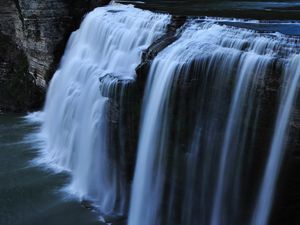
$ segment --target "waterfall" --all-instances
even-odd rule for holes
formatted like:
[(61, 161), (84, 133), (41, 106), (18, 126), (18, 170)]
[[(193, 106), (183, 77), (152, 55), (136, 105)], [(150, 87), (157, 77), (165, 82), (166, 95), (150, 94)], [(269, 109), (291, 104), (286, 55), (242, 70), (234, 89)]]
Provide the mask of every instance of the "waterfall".
[[(284, 141), (290, 115), (297, 88), (299, 75), (299, 40), (277, 33), (259, 33), (254, 31), (217, 24), (213, 22), (203, 22), (191, 19), (180, 31), (178, 40), (160, 52), (153, 62), (149, 72), (143, 105), (140, 135), (138, 147), (138, 156), (135, 171), (128, 222), (129, 225), (158, 225), (162, 224), (203, 225), (228, 225), (237, 224), (266, 225), (271, 208), (275, 185), (285, 146)], [(257, 195), (261, 171), (266, 161), (266, 165), (260, 197), (257, 203), (250, 197)], [(286, 87), (280, 92), (280, 86), (274, 80), (280, 81), (283, 76)], [(257, 211), (252, 220), (250, 211), (257, 204)], [(279, 92), (284, 93), (278, 107), (277, 98)], [(269, 154), (267, 161), (258, 157)], [(277, 113), (277, 120), (269, 112)]]
[(265, 225), (267, 224), (272, 205), (273, 196), (275, 191), (276, 183), (278, 177), (282, 162), (284, 154), (284, 146), (286, 141), (288, 130), (289, 120), (295, 99), (298, 93), (299, 88), (300, 70), (300, 55), (295, 55), (288, 63), (286, 69), (284, 78), (285, 78), (286, 87), (284, 88), (281, 100), (273, 137), (270, 149), (270, 154), (266, 166), (262, 184), (258, 200), (256, 209), (255, 209), (251, 225)]
[[(42, 132), (46, 139), (47, 145), (43, 152), (42, 161), (61, 169), (70, 171), (72, 175), (72, 181), (67, 189), (81, 199), (92, 201), (103, 215), (125, 215), (128, 202), (127, 186), (126, 179), (122, 174), (121, 164), (113, 157), (108, 145), (108, 138), (109, 126), (107, 122), (108, 112), (108, 98), (100, 94), (114, 91), (116, 80), (135, 80), (135, 70), (141, 59), (142, 51), (162, 35), (169, 20), (169, 15), (157, 14), (127, 6), (117, 4), (113, 4), (106, 7), (97, 8), (86, 16), (79, 29), (72, 34), (59, 67), (50, 84), (44, 111), (44, 120), (42, 128)], [(114, 80), (102, 79), (101, 86), (99, 80), (109, 74), (114, 75)]]
[[(59, 67), (50, 83), (43, 115), (41, 133), (47, 142), (38, 161), (61, 171), (69, 171), (72, 179), (65, 189), (85, 202), (91, 202), (104, 218), (126, 218), (129, 207), (128, 225), (267, 225), (272, 210), (277, 181), (287, 148), (290, 120), (298, 94), (300, 74), (300, 37), (275, 32), (267, 28), (267, 20), (257, 31), (253, 30), (260, 21), (230, 20), (219, 18), (191, 18), (185, 19), (138, 9), (130, 5), (112, 4), (105, 7), (97, 8), (85, 17), (79, 29), (72, 34)], [(133, 120), (124, 117), (138, 117), (141, 98), (143, 98), (137, 153), (133, 182), (131, 187), (131, 175), (137, 134), (131, 130), (136, 129), (139, 124), (129, 125)], [(136, 94), (134, 102), (128, 102), (128, 97)], [(130, 85), (137, 86), (128, 91)], [(126, 162), (128, 154), (131, 162)]]

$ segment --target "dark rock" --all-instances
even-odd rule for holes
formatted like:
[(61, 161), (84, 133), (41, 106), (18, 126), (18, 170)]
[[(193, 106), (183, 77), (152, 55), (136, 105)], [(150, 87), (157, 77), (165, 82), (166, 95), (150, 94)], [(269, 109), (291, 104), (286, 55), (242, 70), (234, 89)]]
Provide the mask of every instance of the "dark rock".
[(89, 3), (90, 9), (91, 9), (102, 6), (109, 4), (111, 1), (112, 0), (90, 0)]
[[(43, 1), (37, 0), (8, 0), (0, 2), (0, 34), (3, 35), (23, 53), (28, 64), (28, 72), (34, 80), (35, 85), (42, 89), (46, 89), (48, 83), (58, 66), (60, 59), (63, 54), (66, 44), (71, 32), (78, 28), (83, 16), (92, 9), (98, 6), (108, 4), (108, 1), (96, 0), (47, 0)], [(1, 74), (7, 73), (6, 61), (1, 60)], [(13, 77), (15, 73), (11, 73), (7, 76)], [(41, 91), (39, 95), (44, 95), (45, 91)], [(44, 97), (36, 95), (39, 99)], [(21, 106), (17, 109), (22, 111)], [(2, 44), (2, 48), (6, 47)], [(4, 89), (0, 91), (6, 92)], [(29, 105), (22, 110), (29, 107)]]
[(5, 36), (0, 34), (0, 53), (1, 51), (0, 60), (0, 111), (8, 111), (19, 112), (33, 110), (38, 110), (42, 105), (44, 100), (45, 90), (36, 85), (35, 79), (28, 71), (28, 62), (26, 57), (23, 51), (21, 50)]
[(97, 210), (93, 205), (91, 201), (87, 200), (82, 200), (80, 204), (81, 204), (82, 207), (92, 211), (95, 210)]
[(106, 224), (117, 225), (126, 225), (127, 223), (127, 219), (123, 217), (115, 216), (102, 216), (103, 223), (104, 221)]
[[(111, 151), (115, 159), (117, 158), (122, 169), (122, 173), (127, 179), (130, 185), (133, 178), (133, 175), (136, 158), (136, 153), (138, 141), (139, 127), (141, 109), (145, 86), (149, 68), (153, 59), (159, 52), (177, 39), (176, 34), (177, 29), (183, 25), (185, 21), (185, 17), (174, 16), (168, 26), (166, 34), (150, 46), (143, 54), (141, 63), (136, 70), (137, 76), (136, 80), (118, 80), (112, 73), (100, 79), (102, 95), (109, 98), (108, 109), (108, 117), (110, 132), (110, 137), (109, 144), (112, 149)], [(110, 84), (110, 86), (106, 88), (105, 83)]]
[[(121, 216), (113, 215), (104, 215), (102, 214), (100, 218), (100, 220), (106, 224), (119, 225), (125, 225), (127, 220), (127, 218)], [(94, 206), (92, 201), (88, 200), (82, 200), (80, 203), (82, 207), (86, 209), (91, 211), (98, 212), (99, 210)], [(100, 213), (101, 215), (101, 212)]]

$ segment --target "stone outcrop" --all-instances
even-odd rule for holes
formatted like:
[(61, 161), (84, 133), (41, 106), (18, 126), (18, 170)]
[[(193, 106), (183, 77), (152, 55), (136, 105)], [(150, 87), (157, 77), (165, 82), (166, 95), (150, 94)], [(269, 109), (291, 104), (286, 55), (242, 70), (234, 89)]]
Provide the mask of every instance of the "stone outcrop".
[[(75, 30), (79, 25), (84, 14), (96, 7), (106, 4), (110, 1), (102, 0), (44, 0), (46, 1), (38, 0), (2, 0), (0, 3), (0, 24), (1, 42), (7, 42), (7, 40), (16, 46), (19, 50), (23, 52), (28, 63), (28, 67), (22, 74), (28, 73), (26, 77), (34, 78), (34, 84), (45, 89), (50, 79), (57, 68), (60, 59), (64, 51), (66, 43), (71, 32)], [(1, 61), (2, 69), (2, 75), (4, 72), (3, 65), (10, 62)], [(15, 76), (13, 72), (10, 76)], [(10, 67), (14, 65), (12, 63)]]
[[(168, 26), (166, 34), (164, 35), (155, 42), (143, 53), (142, 60), (136, 71), (137, 76), (136, 80), (118, 80), (113, 74), (109, 74), (104, 77), (100, 78), (100, 82), (102, 95), (109, 98), (108, 105), (108, 118), (109, 128), (109, 145), (114, 158), (117, 160), (119, 165), (123, 168), (125, 168), (124, 173), (125, 177), (127, 177), (129, 184), (132, 180), (136, 158), (136, 154), (140, 122), (140, 116), (147, 76), (152, 62), (156, 55), (177, 39), (176, 32), (185, 22), (186, 18), (181, 16), (173, 16), (171, 22)], [(127, 159), (122, 162), (121, 159)]]
[(87, 1), (83, 0), (79, 1), (63, 0), (49, 0), (45, 1), (37, 0), (33, 0), (29, 1), (25, 0), (7, 0), (0, 3), (1, 12), (0, 13), (0, 24), (1, 32), (11, 38), (22, 49), (23, 49), (28, 59), (29, 65), (29, 72), (36, 77), (39, 85), (45, 87), (47, 81), (55, 70), (58, 62), (64, 50), (65, 45), (71, 31), (75, 30), (78, 26), (81, 20), (82, 16), (92, 8), (101, 5), (101, 1)]
[(44, 98), (44, 90), (37, 86), (34, 78), (28, 72), (28, 64), (26, 56), (23, 51), (18, 48), (16, 44), (12, 42), (9, 38), (1, 34), (0, 35), (0, 100), (0, 111), (12, 111), (17, 112), (31, 109), (36, 110), (42, 105)]

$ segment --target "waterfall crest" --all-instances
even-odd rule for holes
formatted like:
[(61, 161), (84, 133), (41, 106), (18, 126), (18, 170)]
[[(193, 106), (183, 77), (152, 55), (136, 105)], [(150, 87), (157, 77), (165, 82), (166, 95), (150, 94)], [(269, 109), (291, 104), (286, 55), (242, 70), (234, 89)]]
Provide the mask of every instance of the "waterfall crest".
[[(218, 25), (213, 22), (202, 22), (193, 19), (183, 27), (179, 39), (158, 54), (151, 65), (144, 99), (137, 162), (132, 192), (128, 225), (157, 225), (164, 224), (213, 225), (236, 224), (267, 225), (267, 218), (257, 219), (251, 224), (251, 212), (256, 204), (261, 214), (254, 217), (263, 217), (269, 214), (271, 209), (273, 193), (264, 193), (274, 189), (277, 174), (270, 174), (273, 169), (279, 170), (284, 148), (283, 142), (288, 124), (288, 119), (298, 84), (299, 62), (299, 39), (276, 33), (261, 33), (250, 30)], [(262, 186), (262, 198), (258, 204), (250, 196), (255, 196), (260, 185), (258, 181), (265, 161), (256, 156), (270, 154)], [(274, 80), (279, 81), (282, 77), (286, 80), (286, 89), (282, 90)], [(277, 124), (273, 132), (274, 117), (268, 112), (278, 112)], [(276, 104), (278, 92), (282, 97), (282, 104)], [(267, 97), (275, 102), (266, 101)], [(269, 87), (275, 88), (269, 91)]]
[[(108, 98), (103, 96), (100, 92), (113, 92), (116, 80), (135, 80), (135, 67), (140, 63), (142, 51), (163, 34), (169, 19), (168, 15), (157, 14), (127, 6), (117, 4), (113, 4), (106, 7), (98, 8), (88, 14), (77, 31), (72, 34), (59, 68), (56, 72), (50, 84), (44, 111), (44, 121), (42, 131), (46, 139), (47, 145), (42, 159), (64, 170), (69, 170), (72, 175), (72, 181), (67, 189), (81, 198), (92, 201), (102, 214), (125, 215), (128, 205), (128, 189), (126, 179), (122, 174), (123, 169), (118, 161), (113, 157), (108, 145), (108, 135), (109, 129), (107, 121), (108, 114), (107, 107)], [(99, 79), (109, 74), (113, 74), (115, 79), (111, 81), (102, 80), (100, 85)]]
[[(260, 29), (252, 30), (259, 21), (230, 20), (219, 18), (185, 18), (154, 13), (128, 6), (113, 3), (108, 6), (96, 9), (86, 16), (79, 29), (72, 34), (60, 65), (50, 84), (43, 116), (42, 134), (47, 142), (39, 161), (71, 173), (73, 179), (66, 189), (82, 200), (91, 201), (103, 216), (126, 217), (129, 208), (128, 225), (234, 225), (267, 225), (270, 214), (277, 181), (287, 144), (291, 116), (298, 93), (300, 74), (300, 37), (273, 32), (265, 23)], [(144, 93), (136, 162), (132, 187), (130, 177), (125, 171), (131, 171), (126, 161), (127, 150), (135, 152), (136, 136), (129, 133), (139, 124), (129, 125), (134, 119), (124, 117), (139, 118), (139, 107), (142, 93)], [(136, 77), (142, 67), (148, 71), (148, 77)], [(135, 101), (125, 102), (138, 92)], [(140, 85), (128, 91), (128, 87), (134, 83)], [(147, 78), (145, 90), (143, 84)]]

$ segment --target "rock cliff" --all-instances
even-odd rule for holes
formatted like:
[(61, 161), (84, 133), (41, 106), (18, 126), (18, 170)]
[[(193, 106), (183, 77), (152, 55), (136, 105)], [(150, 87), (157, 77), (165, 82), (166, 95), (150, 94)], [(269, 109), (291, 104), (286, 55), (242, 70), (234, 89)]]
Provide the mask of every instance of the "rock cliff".
[[(7, 55), (1, 58), (1, 74), (2, 80), (6, 77), (7, 82), (12, 76), (16, 76), (16, 73), (4, 74), (4, 63), (6, 68), (15, 66), (10, 60), (4, 60), (5, 58), (16, 57), (17, 55), (9, 50), (12, 45), (25, 55), (28, 66), (22, 73), (26, 80), (34, 79), (34, 84), (41, 90), (46, 88), (47, 84), (57, 67), (64, 50), (65, 45), (70, 34), (74, 30), (79, 26), (81, 19), (87, 12), (95, 7), (108, 3), (108, 1), (96, 0), (48, 0), (44, 1), (40, 0), (1, 0), (0, 5), (0, 37), (2, 44), (2, 48), (4, 48)], [(0, 86), (1, 92), (6, 92), (2, 87)], [(1, 106), (0, 109), (4, 110), (6, 107)], [(22, 110), (27, 110), (31, 108), (27, 107)], [(4, 43), (11, 42), (5, 46)], [(16, 108), (14, 105), (11, 109)]]

